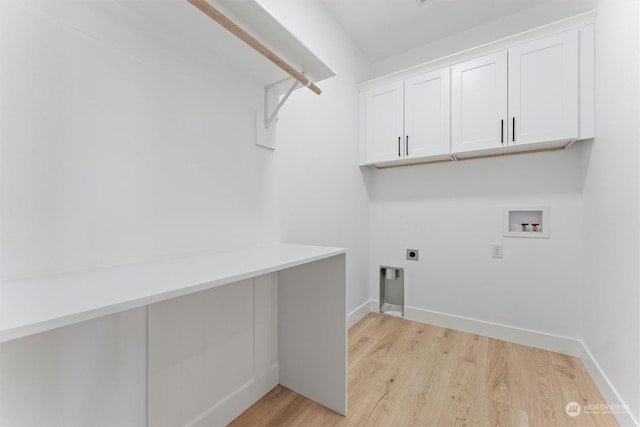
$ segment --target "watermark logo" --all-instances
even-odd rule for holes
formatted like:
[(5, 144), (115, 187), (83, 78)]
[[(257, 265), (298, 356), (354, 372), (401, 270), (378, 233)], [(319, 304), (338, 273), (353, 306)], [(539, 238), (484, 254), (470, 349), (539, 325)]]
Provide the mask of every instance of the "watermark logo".
[(622, 414), (628, 412), (628, 405), (619, 403), (617, 404), (585, 404), (583, 409), (585, 413), (594, 414)]
[(581, 413), (588, 414), (622, 414), (628, 412), (628, 404), (587, 404), (581, 405), (574, 401), (570, 401), (565, 407), (566, 414), (570, 417), (578, 417)]
[(582, 409), (579, 403), (572, 401), (566, 405), (565, 410), (568, 416), (572, 417), (576, 417), (580, 414)]

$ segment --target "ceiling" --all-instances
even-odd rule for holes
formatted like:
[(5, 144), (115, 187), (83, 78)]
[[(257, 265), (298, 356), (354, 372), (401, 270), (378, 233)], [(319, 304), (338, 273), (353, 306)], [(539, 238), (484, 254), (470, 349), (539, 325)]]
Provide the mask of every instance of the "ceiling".
[(373, 63), (487, 23), (549, 3), (563, 3), (571, 0), (427, 0), (420, 6), (416, 0), (322, 0), (337, 20), (368, 59)]

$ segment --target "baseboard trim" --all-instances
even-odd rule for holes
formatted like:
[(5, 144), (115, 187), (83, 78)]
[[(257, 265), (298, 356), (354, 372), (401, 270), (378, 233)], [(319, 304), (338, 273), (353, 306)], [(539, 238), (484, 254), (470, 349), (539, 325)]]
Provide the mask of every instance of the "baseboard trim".
[(377, 310), (373, 309), (371, 304), (372, 300), (369, 300), (351, 312), (347, 316), (347, 328), (349, 329), (355, 324), (363, 318), (369, 313)]
[[(582, 346), (579, 340), (572, 338), (521, 328), (454, 315), (409, 306), (405, 306), (405, 315), (406, 319), (465, 332), (538, 348), (579, 357), (582, 353)], [(379, 305), (378, 300), (370, 300), (373, 311), (379, 311), (375, 308)]]
[[(580, 356), (586, 369), (590, 375), (604, 399), (609, 404), (616, 405), (620, 404), (624, 406), (626, 402), (621, 398), (617, 391), (613, 386), (604, 372), (601, 368), (584, 342), (580, 340), (582, 352)], [(640, 427), (640, 422), (629, 412), (628, 407), (625, 413), (617, 412), (613, 412), (619, 424), (624, 427), (629, 426)]]

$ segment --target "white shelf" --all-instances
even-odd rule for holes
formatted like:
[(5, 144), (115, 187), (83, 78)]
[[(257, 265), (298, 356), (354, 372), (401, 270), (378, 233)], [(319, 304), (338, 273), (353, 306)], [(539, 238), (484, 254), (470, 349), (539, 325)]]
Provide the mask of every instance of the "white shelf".
[[(141, 19), (152, 22), (164, 33), (171, 36), (172, 42), (177, 43), (180, 50), (194, 53), (204, 60), (219, 64), (223, 63), (243, 74), (253, 78), (266, 86), (287, 78), (287, 74), (185, 0), (149, 1), (111, 0), (133, 12)], [(335, 72), (312, 52), (257, 0), (208, 0), (209, 3), (247, 32), (315, 83), (334, 76)], [(278, 87), (281, 94), (286, 91), (287, 85)]]
[(76, 272), (4, 282), (0, 286), (0, 342), (22, 337), (64, 326), (204, 290), (346, 253), (346, 249), (284, 244), (277, 244), (266, 247), (157, 262), (153, 262)]
[[(103, 0), (99, 1), (71, 0), (63, 1), (31, 0), (27, 2), (15, 2), (18, 6), (41, 13), (79, 32), (104, 42), (115, 48), (131, 54), (144, 61), (153, 61), (167, 53), (172, 60), (183, 58), (208, 70), (227, 68), (266, 87), (290, 76), (282, 70), (185, 0), (142, 1), (138, 0)], [(257, 0), (208, 0), (208, 2), (300, 72), (315, 83), (334, 76), (334, 71), (322, 61)], [(288, 85), (277, 85), (280, 95), (286, 91)]]

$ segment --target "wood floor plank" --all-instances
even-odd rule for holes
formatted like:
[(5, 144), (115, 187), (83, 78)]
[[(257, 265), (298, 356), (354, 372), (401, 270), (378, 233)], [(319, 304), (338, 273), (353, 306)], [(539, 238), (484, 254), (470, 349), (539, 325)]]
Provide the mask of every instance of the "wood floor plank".
[(378, 372), (376, 377), (374, 377), (370, 380), (371, 388), (387, 395), (391, 398), (400, 402), (404, 402), (410, 392), (412, 382), (416, 372), (422, 361), (423, 360), (413, 357), (406, 357), (395, 360), (393, 364), (386, 364), (386, 369), (382, 372)]
[(403, 324), (402, 319), (389, 316), (382, 316), (388, 318), (386, 321), (386, 328), (382, 331), (378, 341), (370, 353), (369, 356), (379, 360), (384, 363), (391, 363), (401, 355), (401, 348), (407, 344), (408, 339), (405, 333), (407, 329), (404, 328), (412, 326)]
[(462, 339), (457, 357), (453, 364), (450, 382), (447, 390), (438, 424), (442, 426), (460, 426), (483, 425), (485, 410), (485, 390), (488, 342), (487, 338), (471, 334), (463, 334)]
[(485, 411), (484, 392), (485, 369), (480, 369), (473, 363), (461, 359), (457, 361), (452, 373), (450, 383), (447, 389), (441, 414), (438, 423), (441, 426), (472, 426), (483, 425)]
[[(580, 360), (569, 356), (557, 353), (549, 352), (549, 356), (553, 367), (554, 373), (559, 382), (561, 388), (567, 403), (572, 402), (578, 403), (583, 409), (579, 415), (575, 417), (576, 425), (585, 426), (613, 426), (617, 425), (614, 415), (606, 408), (606, 403), (604, 399), (590, 379), (584, 366)], [(603, 410), (590, 411), (589, 408), (603, 408)]]
[(416, 326), (410, 332), (410, 342), (405, 355), (419, 358), (424, 358), (430, 351), (434, 337), (438, 334), (441, 328), (416, 322), (410, 322)]
[(520, 382), (519, 373), (510, 366), (510, 355), (511, 349), (507, 342), (491, 339), (489, 341), (485, 407), (486, 408), (484, 424), (496, 426), (510, 426), (515, 425), (519, 422), (520, 414), (520, 397), (517, 386)]
[(572, 357), (466, 333), (375, 313), (371, 313), (349, 330), (348, 416), (344, 417), (281, 386), (275, 388), (230, 424), (234, 427), (249, 426), (396, 426), (400, 427), (421, 426), (517, 426), (521, 427), (574, 426), (618, 426), (612, 414), (569, 417), (564, 410), (571, 399), (581, 404), (600, 404), (604, 401), (580, 360)]
[(370, 313), (358, 322), (352, 326), (349, 330), (349, 340), (356, 340), (362, 335), (367, 333), (365, 332), (371, 329), (371, 325), (379, 321), (379, 317), (374, 313)]
[(366, 358), (358, 363), (354, 368), (349, 370), (348, 397), (348, 405), (349, 411), (357, 411), (359, 407), (363, 402), (368, 394), (374, 386), (373, 382), (377, 379), (379, 380), (380, 373), (384, 372), (388, 369), (388, 365), (372, 358)]
[(269, 425), (271, 418), (276, 415), (285, 412), (296, 397), (296, 393), (280, 385), (273, 389), (231, 423), (230, 426), (234, 427), (245, 426), (264, 426)]
[(389, 394), (378, 389), (372, 389), (365, 397), (362, 403), (358, 406), (358, 410), (349, 416), (346, 425), (351, 426), (390, 426), (401, 406), (402, 403), (390, 397)]
[(470, 334), (463, 334), (463, 339), (461, 351), (461, 359), (474, 364), (480, 367), (486, 367), (488, 363), (488, 351), (489, 339), (478, 335)]
[(393, 425), (400, 426), (424, 426), (431, 425), (440, 417), (445, 397), (446, 390), (450, 381), (451, 372), (444, 365), (430, 363), (427, 359), (423, 359), (417, 371), (409, 392), (400, 410), (394, 420)]
[(371, 349), (379, 340), (383, 333), (379, 326), (381, 318), (372, 313), (353, 326), (349, 331), (348, 350), (348, 354), (349, 368), (357, 364), (365, 355), (370, 353)]
[(527, 412), (524, 410), (518, 410), (518, 421), (516, 425), (518, 427), (530, 427), (528, 416)]
[(349, 369), (356, 365), (366, 356), (372, 351), (373, 347), (377, 344), (378, 340), (372, 336), (362, 335), (355, 340), (350, 340), (348, 348), (348, 353)]
[(451, 379), (453, 366), (462, 343), (463, 333), (443, 328), (434, 328), (431, 340), (431, 347), (423, 354), (422, 361), (416, 372), (408, 394), (405, 398), (405, 403), (394, 421), (394, 425), (400, 426), (421, 425), (436, 425), (442, 413), (447, 392)]
[(565, 409), (566, 403), (558, 382), (554, 377), (548, 352), (530, 347), (518, 346), (522, 363), (523, 373), (525, 387), (530, 391), (526, 396), (526, 409), (531, 423), (535, 425), (554, 426), (575, 426), (574, 420), (566, 414)]

